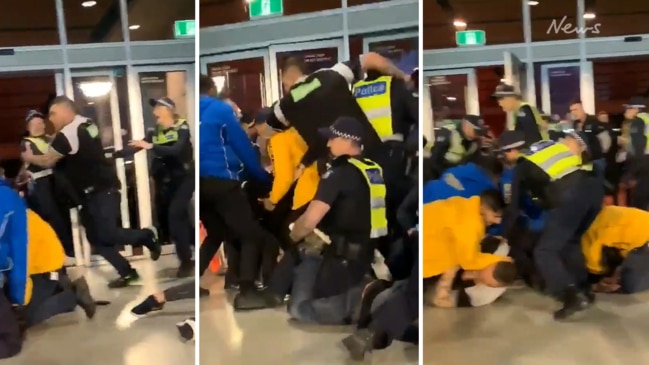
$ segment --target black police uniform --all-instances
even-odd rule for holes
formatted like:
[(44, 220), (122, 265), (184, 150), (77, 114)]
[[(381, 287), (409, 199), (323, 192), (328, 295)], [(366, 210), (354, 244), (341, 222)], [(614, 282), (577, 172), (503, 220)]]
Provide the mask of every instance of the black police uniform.
[[(523, 193), (529, 192), (547, 213), (543, 232), (534, 250), (534, 260), (550, 293), (559, 297), (564, 304), (564, 308), (554, 313), (557, 319), (564, 318), (583, 308), (585, 301), (591, 298), (590, 288), (587, 281), (587, 272), (580, 244), (581, 235), (587, 230), (601, 210), (604, 197), (604, 190), (600, 180), (586, 171), (577, 170), (553, 181), (543, 169), (525, 158), (521, 158), (516, 165), (511, 190), (511, 202), (505, 215), (504, 237), (510, 237), (519, 214)], [(543, 141), (531, 146), (529, 153), (534, 153), (550, 146), (555, 142)]]
[[(486, 135), (487, 129), (481, 117), (476, 115), (468, 115), (462, 120), (469, 122), (475, 130), (478, 137), (473, 140), (468, 140), (464, 135), (462, 128), (462, 122), (438, 128), (435, 128), (435, 141), (430, 151), (429, 164), (433, 170), (432, 176), (437, 179), (448, 168), (466, 163), (480, 150), (479, 136)], [(450, 161), (448, 153), (456, 154), (460, 152), (464, 155), (458, 157), (460, 161)], [(456, 131), (461, 139), (461, 146), (454, 146), (453, 138)], [(461, 148), (461, 151), (455, 151), (451, 149)]]
[[(56, 198), (56, 191), (62, 191), (55, 188), (55, 181), (61, 178), (55, 178), (55, 172), (53, 168), (44, 168), (33, 164), (29, 164), (26, 169), (30, 176), (27, 199), (30, 208), (32, 209), (51, 226), (56, 233), (64, 248), (65, 252), (68, 257), (74, 257), (74, 249), (71, 228), (63, 214), (64, 211)], [(49, 137), (43, 135), (25, 137), (21, 143), (21, 151), (25, 152), (28, 148), (35, 155), (43, 155), (47, 150), (51, 141)], [(35, 112), (27, 115), (27, 124), (33, 118), (44, 118), (41, 113)]]
[(87, 118), (77, 115), (72, 122), (64, 127), (55, 135), (50, 148), (64, 157), (62, 170), (75, 192), (81, 199), (82, 208), (80, 214), (88, 239), (96, 252), (107, 260), (118, 272), (121, 277), (108, 284), (111, 288), (123, 287), (138, 278), (138, 274), (119, 252), (117, 246), (125, 244), (144, 245), (150, 249), (152, 258), (156, 261), (160, 254), (160, 248), (154, 232), (149, 229), (125, 229), (119, 225), (120, 199), (119, 181), (114, 167), (105, 157), (98, 126)]
[[(649, 143), (646, 132), (649, 128), (649, 123), (642, 118), (640, 114), (630, 121), (629, 130), (629, 139), (626, 143), (631, 144), (626, 148), (627, 154), (627, 160), (626, 173), (628, 177), (635, 179), (636, 184), (631, 197), (631, 207), (649, 211)], [(640, 109), (642, 114), (646, 106), (646, 101), (642, 98), (632, 98), (629, 103), (625, 105), (628, 108), (632, 107)], [(641, 115), (646, 117), (646, 112)]]
[[(522, 105), (515, 113), (515, 119), (514, 130), (525, 132), (527, 146), (544, 139), (540, 129), (539, 122), (541, 122), (541, 115), (530, 105)], [(493, 95), (493, 97), (499, 98), (504, 97), (520, 97), (520, 93), (516, 91), (512, 85), (500, 84)]]

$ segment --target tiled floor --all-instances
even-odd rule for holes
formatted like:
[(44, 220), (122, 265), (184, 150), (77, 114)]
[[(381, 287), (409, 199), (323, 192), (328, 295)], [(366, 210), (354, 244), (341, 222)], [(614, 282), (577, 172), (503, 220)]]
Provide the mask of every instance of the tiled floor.
[(527, 290), (509, 290), (501, 300), (491, 306), (473, 309), (426, 309), (424, 313), (424, 365), (548, 365), (610, 365), (649, 364), (649, 294), (633, 296), (600, 295), (595, 306), (569, 322), (557, 323), (551, 318), (551, 312), (557, 305), (550, 299)]
[[(194, 343), (181, 343), (174, 324), (194, 314), (195, 301), (181, 301), (167, 305), (164, 311), (152, 317), (140, 319), (129, 328), (124, 330), (118, 329), (115, 323), (120, 313), (130, 303), (141, 298), (145, 290), (148, 294), (154, 286), (152, 280), (145, 280), (145, 286), (113, 290), (107, 290), (105, 278), (115, 275), (109, 267), (93, 268), (87, 276), (96, 299), (104, 299), (112, 302), (109, 306), (99, 307), (97, 315), (92, 321), (87, 320), (80, 310), (74, 313), (61, 315), (40, 326), (30, 329), (23, 351), (18, 357), (2, 361), (2, 365), (76, 365), (81, 364), (104, 365), (194, 365)], [(164, 256), (153, 268), (149, 261), (137, 261), (135, 265), (142, 277), (152, 278), (154, 273), (177, 265), (174, 256)], [(170, 285), (169, 280), (158, 285), (163, 288)]]
[[(327, 365), (350, 364), (346, 351), (339, 341), (350, 333), (351, 327), (306, 326), (290, 322), (285, 310), (266, 310), (244, 313), (234, 313), (232, 307), (232, 295), (224, 292), (222, 279), (207, 275), (202, 282), (203, 286), (212, 288), (212, 296), (201, 300), (200, 329), (200, 364), (218, 365), (222, 364), (251, 365), (263, 364), (268, 365)], [(418, 349), (413, 346), (408, 346), (398, 343), (384, 351), (379, 351), (369, 356), (366, 363), (379, 364), (417, 364)]]

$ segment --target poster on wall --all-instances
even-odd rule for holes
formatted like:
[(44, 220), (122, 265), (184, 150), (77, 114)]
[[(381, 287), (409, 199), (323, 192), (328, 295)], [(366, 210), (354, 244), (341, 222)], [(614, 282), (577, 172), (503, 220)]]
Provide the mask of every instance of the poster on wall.
[(156, 119), (153, 113), (153, 109), (149, 103), (149, 99), (158, 99), (166, 96), (167, 92), (166, 72), (148, 72), (140, 75), (140, 85), (143, 109), (143, 116), (145, 131), (156, 127)]
[(569, 112), (570, 103), (580, 98), (580, 67), (576, 64), (575, 66), (553, 67), (548, 69), (548, 85), (550, 97), (550, 112), (554, 115), (556, 115), (563, 119)]

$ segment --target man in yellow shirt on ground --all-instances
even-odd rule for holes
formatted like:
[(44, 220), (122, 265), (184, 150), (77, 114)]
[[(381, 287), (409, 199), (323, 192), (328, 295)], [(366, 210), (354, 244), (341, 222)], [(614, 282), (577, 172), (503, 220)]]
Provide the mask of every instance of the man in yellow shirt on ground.
[(594, 222), (582, 237), (581, 244), (588, 272), (599, 279), (594, 289), (601, 292), (634, 293), (649, 290), (649, 230), (649, 212), (629, 207), (606, 206), (598, 215)]

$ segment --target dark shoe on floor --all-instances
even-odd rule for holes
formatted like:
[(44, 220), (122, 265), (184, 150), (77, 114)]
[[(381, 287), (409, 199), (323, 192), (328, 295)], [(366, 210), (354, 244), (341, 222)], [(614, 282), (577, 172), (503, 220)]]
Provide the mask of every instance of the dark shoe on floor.
[(349, 336), (342, 340), (342, 343), (348, 351), (352, 360), (357, 361), (363, 361), (366, 354), (372, 351), (373, 334), (367, 329), (362, 329)]
[(368, 326), (371, 318), (371, 311), (372, 303), (380, 293), (392, 286), (392, 282), (387, 282), (389, 281), (379, 279), (371, 282), (364, 288), (363, 295), (361, 302), (359, 317), (358, 322), (358, 328), (364, 328)]
[(108, 287), (112, 289), (120, 288), (124, 288), (136, 282), (140, 279), (138, 272), (134, 270), (133, 269), (132, 273), (126, 276), (122, 277), (120, 277), (110, 282), (109, 281)]
[(150, 257), (153, 261), (157, 261), (161, 254), (162, 246), (159, 240), (158, 230), (154, 227), (145, 228), (150, 231), (152, 235), (151, 241), (147, 244), (145, 246), (149, 249), (150, 253)]
[(234, 279), (227, 275), (226, 276), (224, 285), (224, 289), (227, 291), (238, 291), (240, 288), (238, 282), (238, 280)]
[(200, 288), (199, 286), (199, 297), (206, 297), (210, 296), (210, 291), (208, 289)]
[(234, 299), (234, 309), (237, 311), (244, 311), (260, 309), (264, 309), (268, 307), (268, 299), (263, 291), (247, 290), (247, 291), (238, 293)]
[(582, 311), (588, 308), (591, 304), (589, 300), (584, 293), (578, 291), (574, 288), (569, 288), (565, 293), (562, 299), (563, 307), (555, 312), (554, 313), (554, 319), (559, 321), (564, 320), (572, 316), (577, 313)]
[(87, 282), (85, 278), (86, 277), (82, 277), (72, 282), (72, 284), (75, 292), (77, 303), (84, 311), (88, 319), (92, 319), (96, 313), (97, 304), (92, 296)]
[(186, 320), (176, 324), (176, 327), (181, 337), (184, 341), (190, 341), (194, 340), (194, 336), (195, 320), (194, 318), (190, 318)]
[(195, 266), (193, 261), (192, 261), (188, 263), (181, 263), (181, 264), (177, 272), (177, 277), (179, 278), (183, 278), (194, 277), (195, 273)]

